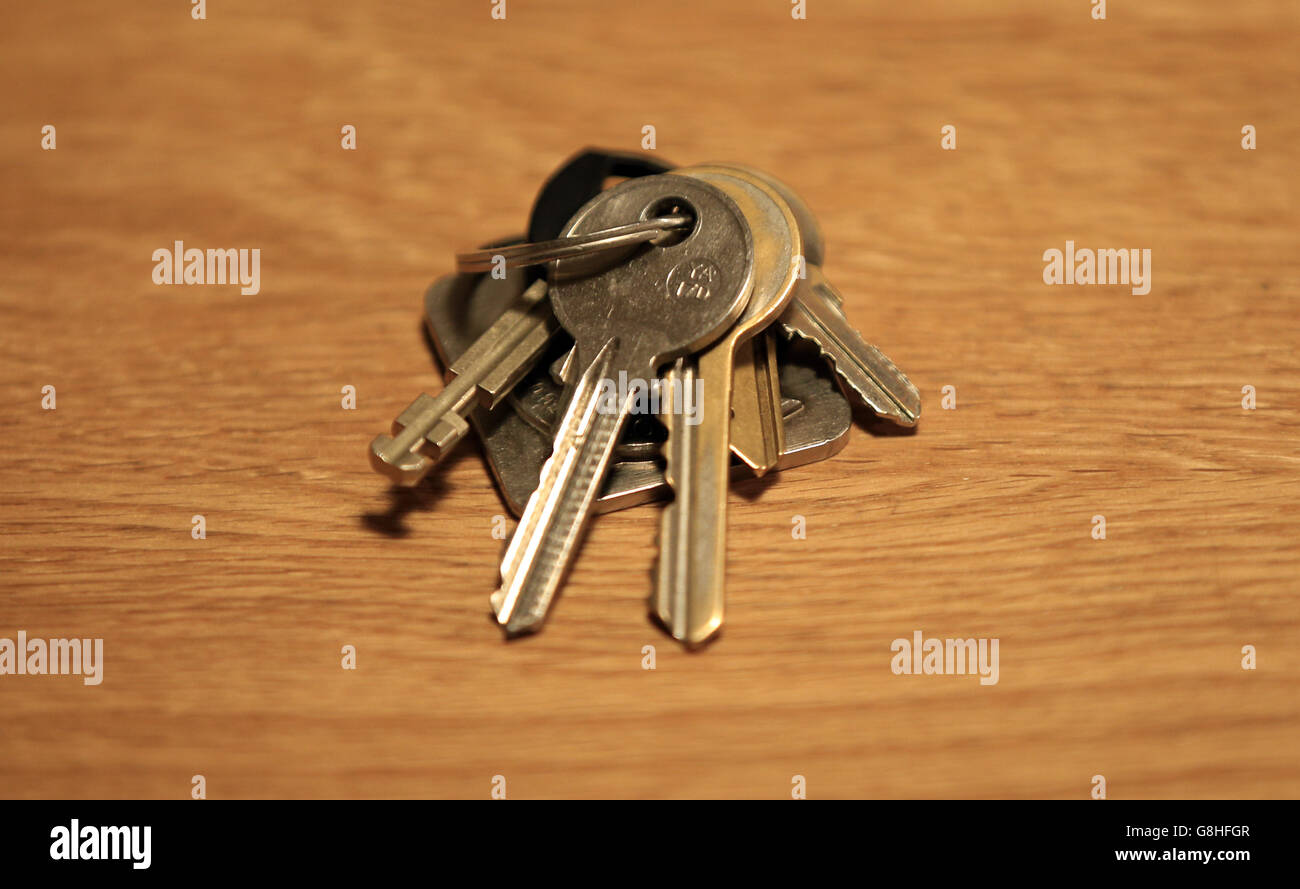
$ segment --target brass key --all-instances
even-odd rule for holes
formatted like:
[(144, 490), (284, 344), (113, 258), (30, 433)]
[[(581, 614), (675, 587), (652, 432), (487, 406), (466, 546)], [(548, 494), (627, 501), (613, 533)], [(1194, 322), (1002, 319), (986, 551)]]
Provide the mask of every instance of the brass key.
[[(729, 447), (732, 426), (731, 393), (735, 352), (779, 315), (793, 295), (798, 277), (794, 258), (802, 251), (802, 239), (790, 207), (769, 191), (722, 168), (711, 166), (681, 169), (673, 174), (702, 180), (725, 192), (740, 209), (753, 235), (755, 289), (741, 318), (719, 341), (698, 355), (681, 358), (666, 378), (672, 400), (663, 418), (668, 430), (665, 477), (677, 496), (662, 513), (657, 583), (651, 611), (675, 638), (689, 646), (702, 645), (716, 634), (724, 620)], [(700, 396), (689, 414), (676, 398), (693, 399), (697, 379)], [(776, 441), (771, 466), (780, 458), (780, 443)], [(779, 404), (771, 421), (780, 429)]]

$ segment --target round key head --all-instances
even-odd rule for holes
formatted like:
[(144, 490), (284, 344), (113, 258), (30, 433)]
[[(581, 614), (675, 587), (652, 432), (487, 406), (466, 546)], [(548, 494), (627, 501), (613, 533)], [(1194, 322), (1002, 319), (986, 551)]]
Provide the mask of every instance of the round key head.
[(754, 242), (755, 284), (749, 303), (728, 336), (742, 340), (757, 333), (781, 313), (792, 297), (801, 271), (797, 258), (802, 256), (804, 244), (797, 218), (780, 193), (764, 181), (736, 167), (706, 166), (678, 168), (673, 174), (692, 177), (715, 186), (731, 197), (749, 221)]
[(684, 212), (695, 219), (690, 229), (667, 232), (659, 242), (640, 246), (611, 265), (607, 260), (595, 274), (582, 258), (559, 260), (550, 269), (550, 297), (556, 317), (577, 343), (581, 360), (588, 361), (611, 339), (618, 339), (617, 349), (629, 362), (655, 366), (708, 345), (719, 337), (741, 313), (752, 291), (754, 270), (752, 236), (745, 218), (727, 195), (703, 182), (676, 175), (659, 175), (626, 181), (596, 196), (569, 222), (565, 235), (583, 234), (675, 212)]
[(711, 163), (699, 166), (720, 169), (730, 169), (762, 181), (768, 187), (775, 191), (791, 210), (796, 220), (804, 240), (804, 255), (808, 265), (824, 266), (825, 254), (824, 239), (819, 225), (815, 216), (799, 195), (784, 182), (764, 171), (745, 165), (729, 163)]

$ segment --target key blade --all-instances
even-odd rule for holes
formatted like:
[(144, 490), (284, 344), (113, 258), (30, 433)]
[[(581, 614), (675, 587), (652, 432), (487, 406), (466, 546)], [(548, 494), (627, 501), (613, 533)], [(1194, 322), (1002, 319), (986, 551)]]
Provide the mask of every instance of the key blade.
[(469, 375), (476, 379), (478, 402), (489, 409), (496, 406), (533, 365), (559, 329), (559, 324), (546, 300), (547, 286), (545, 281), (537, 281), (528, 287), (517, 302), (506, 310), (502, 315), (449, 369), (456, 376)]
[(727, 404), (731, 383), (731, 352), (712, 349), (697, 357), (681, 359), (666, 376), (666, 406), (662, 418), (667, 428), (665, 479), (676, 494), (661, 513), (657, 582), (651, 603), (653, 614), (672, 636), (690, 648), (702, 646), (717, 635), (725, 619), (725, 579), (729, 451), (727, 443), (730, 412)]
[(785, 335), (805, 338), (816, 344), (851, 390), (878, 415), (905, 426), (915, 425), (921, 413), (920, 393), (901, 371), (877, 348), (863, 339), (837, 307), (841, 299), (819, 268), (809, 266), (807, 287), (802, 288), (779, 322)]
[(723, 618), (721, 604), (704, 601), (711, 592), (699, 588), (695, 571), (707, 554), (700, 553), (698, 545), (707, 531), (696, 524), (697, 500), (704, 493), (696, 487), (700, 452), (703, 446), (699, 426), (688, 423), (681, 402), (688, 392), (694, 392), (699, 372), (693, 357), (678, 360), (663, 378), (662, 420), (668, 431), (668, 437), (664, 445), (665, 459), (664, 479), (675, 495), (661, 512), (656, 585), (651, 601), (653, 614), (673, 638), (691, 647), (704, 643), (720, 628)]
[(542, 468), (539, 484), (527, 503), (501, 564), (501, 586), (490, 599), (497, 621), (511, 637), (539, 630), (562, 581), (565, 568), (592, 512), (591, 503), (600, 491), (596, 481), (603, 478), (613, 454), (625, 412), (601, 413), (597, 393), (602, 380), (609, 378), (617, 347), (617, 340), (609, 340), (579, 379), (557, 432), (554, 451)]
[(730, 441), (730, 449), (760, 477), (777, 465), (784, 449), (783, 407), (779, 383), (779, 369), (774, 341), (770, 334), (765, 333), (739, 346), (733, 372)]
[(468, 433), (470, 427), (459, 413), (470, 409), (472, 389), (465, 383), (458, 384), (453, 380), (436, 398), (422, 393), (394, 420), (392, 434), (377, 436), (370, 444), (370, 460), (372, 468), (395, 483), (408, 486), (416, 484), (431, 470), (438, 460)]
[(540, 280), (526, 290), (449, 368), (450, 378), (436, 398), (423, 393), (395, 420), (391, 436), (377, 436), (370, 444), (371, 467), (400, 485), (416, 485), (470, 430), (465, 418), (476, 402), (494, 407), (529, 369), (560, 327), (546, 300), (546, 283)]

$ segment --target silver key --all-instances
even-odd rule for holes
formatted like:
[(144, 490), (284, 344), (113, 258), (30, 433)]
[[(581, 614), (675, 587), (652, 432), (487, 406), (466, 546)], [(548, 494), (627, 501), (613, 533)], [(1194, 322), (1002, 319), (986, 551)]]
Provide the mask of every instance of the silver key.
[(749, 227), (733, 203), (717, 190), (701, 182), (677, 176), (653, 176), (627, 181), (600, 194), (577, 214), (565, 234), (575, 235), (685, 208), (695, 219), (694, 226), (682, 241), (646, 247), (619, 266), (585, 278), (567, 278), (563, 259), (551, 269), (551, 303), (556, 316), (575, 341), (575, 367), (582, 369), (556, 435), (553, 452), (543, 468), (537, 490), (531, 496), (501, 564), (501, 586), (490, 599), (498, 622), (510, 636), (538, 630), (575, 554), (604, 481), (616, 441), (632, 405), (632, 389), (609, 410), (602, 410), (601, 389), (624, 374), (627, 380), (653, 381), (664, 363), (709, 345), (728, 329), (744, 308), (753, 286), (753, 251)]
[(803, 337), (815, 343), (851, 391), (878, 415), (905, 426), (913, 426), (921, 414), (921, 400), (917, 389), (880, 350), (865, 340), (849, 323), (842, 309), (842, 300), (818, 266), (807, 265), (807, 276), (791, 304), (778, 322), (786, 336)]
[(371, 466), (399, 484), (414, 485), (465, 436), (469, 428), (465, 418), (475, 405), (494, 406), (526, 373), (560, 327), (546, 298), (547, 283), (538, 280), (521, 295), (474, 344), (449, 367), (451, 377), (437, 397), (422, 394), (394, 421), (392, 435), (377, 436), (370, 444)]

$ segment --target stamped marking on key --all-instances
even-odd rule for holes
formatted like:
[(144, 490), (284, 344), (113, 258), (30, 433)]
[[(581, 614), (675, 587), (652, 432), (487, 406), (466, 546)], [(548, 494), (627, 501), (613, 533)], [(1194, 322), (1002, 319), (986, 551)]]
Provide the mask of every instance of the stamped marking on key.
[(693, 258), (680, 263), (670, 271), (667, 280), (667, 291), (670, 297), (688, 297), (706, 301), (711, 295), (711, 289), (722, 275), (718, 267), (707, 259)]

